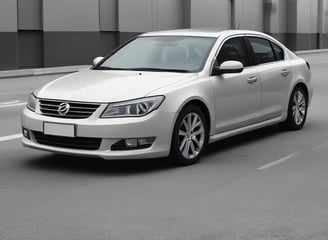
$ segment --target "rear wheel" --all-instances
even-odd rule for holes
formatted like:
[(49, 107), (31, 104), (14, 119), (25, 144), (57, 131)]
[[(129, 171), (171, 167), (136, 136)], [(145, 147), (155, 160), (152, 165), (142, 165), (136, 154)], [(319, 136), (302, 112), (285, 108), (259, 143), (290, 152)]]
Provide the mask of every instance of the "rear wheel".
[(299, 87), (296, 87), (293, 91), (290, 98), (289, 102), (287, 119), (281, 124), (282, 127), (288, 130), (298, 130), (302, 128), (306, 120), (308, 107), (308, 100), (307, 95), (303, 88)]
[(203, 152), (208, 142), (208, 128), (204, 114), (200, 108), (194, 105), (188, 105), (183, 109), (179, 115), (174, 128), (172, 139), (171, 151), (170, 156), (173, 161), (177, 164), (182, 166), (189, 165), (196, 163), (199, 159)]

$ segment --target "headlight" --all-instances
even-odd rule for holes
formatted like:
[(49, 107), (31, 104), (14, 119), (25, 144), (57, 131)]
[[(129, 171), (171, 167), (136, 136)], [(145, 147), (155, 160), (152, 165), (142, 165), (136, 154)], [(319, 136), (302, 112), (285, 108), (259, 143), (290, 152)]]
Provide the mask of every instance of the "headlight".
[(153, 97), (149, 97), (128, 101), (127, 101), (116, 103), (109, 104), (106, 109), (103, 113), (101, 117), (104, 118), (130, 117), (139, 117), (144, 116), (155, 110), (160, 106), (164, 99), (164, 96), (155, 96)]
[(37, 101), (36, 97), (32, 94), (31, 94), (28, 99), (27, 106), (27, 108), (34, 112), (35, 112)]

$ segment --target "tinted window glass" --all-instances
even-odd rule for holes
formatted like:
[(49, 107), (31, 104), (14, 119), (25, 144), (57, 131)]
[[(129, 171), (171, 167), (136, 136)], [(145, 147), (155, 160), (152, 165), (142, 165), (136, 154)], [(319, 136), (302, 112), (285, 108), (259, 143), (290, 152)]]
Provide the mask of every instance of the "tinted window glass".
[(277, 45), (273, 43), (272, 42), (272, 46), (274, 50), (276, 58), (277, 61), (284, 60), (284, 52), (282, 48)]
[(219, 65), (223, 63), (225, 61), (229, 61), (233, 60), (234, 61), (238, 61), (242, 62), (244, 66), (248, 66), (248, 58), (245, 49), (244, 43), (242, 38), (238, 37), (239, 38), (233, 38), (226, 41), (223, 45), (220, 51), (217, 61)]
[(255, 59), (257, 64), (261, 64), (275, 61), (275, 56), (269, 40), (264, 39), (260, 38), (253, 37), (249, 37), (248, 39), (250, 43), (252, 49), (254, 53)]

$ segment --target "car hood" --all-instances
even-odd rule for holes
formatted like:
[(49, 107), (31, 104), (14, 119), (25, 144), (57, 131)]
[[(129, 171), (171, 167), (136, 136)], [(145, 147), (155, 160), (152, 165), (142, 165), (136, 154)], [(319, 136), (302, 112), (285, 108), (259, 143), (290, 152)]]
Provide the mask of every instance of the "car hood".
[(197, 74), (193, 73), (150, 72), (124, 71), (92, 70), (88, 69), (62, 77), (47, 84), (34, 94), (39, 98), (56, 99), (76, 101), (99, 102), (115, 102), (143, 97), (156, 90), (178, 82), (195, 78)]

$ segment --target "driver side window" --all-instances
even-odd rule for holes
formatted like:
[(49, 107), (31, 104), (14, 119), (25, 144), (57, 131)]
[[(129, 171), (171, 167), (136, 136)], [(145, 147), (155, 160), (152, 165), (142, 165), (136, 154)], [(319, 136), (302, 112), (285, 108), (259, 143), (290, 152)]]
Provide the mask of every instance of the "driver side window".
[(217, 58), (217, 64), (220, 65), (225, 61), (237, 61), (241, 62), (244, 66), (245, 67), (249, 65), (249, 62), (244, 41), (242, 37), (237, 37), (228, 40), (224, 43), (220, 50), (219, 54)]

